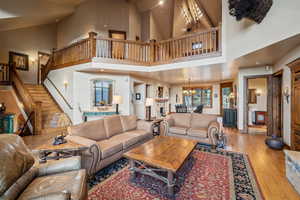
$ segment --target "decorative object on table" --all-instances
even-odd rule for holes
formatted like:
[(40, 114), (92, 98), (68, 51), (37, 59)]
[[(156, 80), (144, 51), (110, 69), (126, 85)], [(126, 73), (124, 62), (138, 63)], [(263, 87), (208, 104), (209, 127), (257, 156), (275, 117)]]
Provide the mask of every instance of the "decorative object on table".
[(284, 146), (284, 144), (282, 138), (276, 136), (276, 135), (272, 135), (274, 136), (268, 138), (265, 140), (265, 144), (269, 147), (276, 150), (282, 150)]
[(112, 103), (116, 105), (116, 113), (118, 116), (119, 112), (119, 104), (122, 104), (123, 103), (123, 99), (122, 96), (115, 95), (114, 97), (113, 95), (113, 102)]
[(68, 142), (64, 139), (66, 137), (63, 135), (59, 135), (55, 137), (54, 140), (53, 145), (60, 145)]
[(99, 102), (100, 106), (105, 106), (106, 102), (105, 104), (105, 101), (101, 101)]
[(141, 94), (140, 93), (136, 93), (136, 98), (134, 99), (138, 100), (141, 100)]
[(146, 110), (146, 121), (151, 121), (151, 106), (155, 105), (154, 104), (154, 99), (152, 98), (146, 98), (146, 104), (145, 102)]
[(200, 115), (203, 111), (203, 109), (204, 105), (198, 105), (196, 109), (195, 108), (194, 113), (199, 113)]
[(6, 107), (4, 103), (0, 103), (0, 114), (2, 114), (6, 111)]
[[(191, 156), (192, 158), (185, 163), (179, 171), (176, 177), (178, 177), (176, 183), (174, 200), (190, 199), (191, 195), (193, 200), (199, 200), (203, 199), (203, 195), (199, 195), (199, 191), (208, 196), (220, 196), (224, 200), (237, 199), (234, 197), (240, 197), (240, 199), (262, 200), (263, 198), (259, 185), (255, 177), (255, 173), (252, 168), (248, 155), (229, 151), (217, 150), (201, 147), (197, 145)], [(129, 178), (131, 172), (128, 168), (128, 160), (123, 158), (96, 173), (88, 182), (91, 188), (89, 192), (89, 199), (102, 199), (111, 198), (113, 193), (113, 199), (125, 199), (138, 200), (142, 199), (157, 200), (157, 199), (166, 200), (171, 198), (166, 197), (166, 186), (164, 183), (146, 175), (137, 175), (136, 181), (132, 182)], [(219, 174), (217, 179), (208, 178), (210, 173), (201, 173), (199, 176), (199, 171), (208, 171), (214, 174)], [(223, 164), (221, 168), (213, 163), (215, 163)], [(113, 186), (118, 185), (118, 187)]]
[(283, 92), (283, 96), (285, 97), (287, 104), (289, 104), (289, 100), (290, 96), (289, 88), (287, 87), (285, 87)]
[(29, 69), (29, 59), (28, 55), (20, 53), (10, 51), (9, 54), (9, 62), (10, 66), (14, 66), (15, 68), (19, 70), (28, 71)]
[(229, 13), (236, 18), (237, 22), (244, 18), (247, 18), (254, 21), (259, 24), (261, 23), (269, 11), (271, 7), (273, 4), (273, 0), (229, 0)]

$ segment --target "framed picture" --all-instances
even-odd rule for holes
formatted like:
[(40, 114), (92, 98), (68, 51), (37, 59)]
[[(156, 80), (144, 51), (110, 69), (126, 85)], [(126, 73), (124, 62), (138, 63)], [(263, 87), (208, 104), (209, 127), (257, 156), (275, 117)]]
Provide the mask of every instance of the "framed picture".
[(141, 94), (140, 93), (136, 93), (136, 100), (141, 100)]
[(9, 63), (14, 65), (17, 68), (15, 69), (27, 71), (29, 70), (29, 59), (28, 55), (20, 53), (15, 52), (11, 52), (10, 50), (9, 55)]

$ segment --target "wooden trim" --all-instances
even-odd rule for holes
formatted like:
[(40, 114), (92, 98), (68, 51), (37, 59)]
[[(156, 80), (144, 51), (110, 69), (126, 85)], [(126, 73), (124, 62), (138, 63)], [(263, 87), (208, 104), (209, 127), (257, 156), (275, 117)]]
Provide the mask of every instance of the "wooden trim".
[(114, 30), (108, 30), (109, 34), (109, 37), (113, 39), (112, 36), (112, 34), (115, 34), (113, 33), (118, 34), (122, 34), (126, 37), (125, 38), (126, 41), (127, 37), (126, 33), (127, 35), (126, 31)]

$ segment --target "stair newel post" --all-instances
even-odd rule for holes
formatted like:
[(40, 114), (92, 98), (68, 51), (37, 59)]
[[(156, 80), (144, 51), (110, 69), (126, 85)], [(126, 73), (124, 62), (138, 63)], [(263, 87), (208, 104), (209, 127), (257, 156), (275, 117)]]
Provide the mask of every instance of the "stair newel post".
[(153, 63), (155, 62), (156, 48), (156, 40), (150, 40), (150, 62)]
[(96, 41), (97, 33), (95, 32), (89, 32), (89, 38), (91, 46), (90, 47), (90, 58), (96, 57)]
[(36, 101), (34, 104), (34, 124), (33, 129), (34, 129), (33, 131), (34, 135), (40, 135), (42, 131), (42, 102), (40, 101)]

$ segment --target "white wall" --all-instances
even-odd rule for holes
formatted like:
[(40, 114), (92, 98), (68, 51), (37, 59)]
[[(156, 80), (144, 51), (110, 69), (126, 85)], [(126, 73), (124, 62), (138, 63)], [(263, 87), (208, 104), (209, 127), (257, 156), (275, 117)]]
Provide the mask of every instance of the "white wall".
[(256, 89), (256, 93), (257, 91), (260, 95), (257, 96), (257, 103), (255, 104), (249, 104), (249, 109), (248, 124), (251, 125), (253, 124), (252, 121), (254, 114), (255, 111), (267, 111), (267, 79), (265, 78), (257, 78), (253, 79), (249, 79), (248, 82), (248, 89)]
[(59, 48), (84, 38), (88, 37), (88, 33), (91, 31), (97, 32), (99, 36), (107, 38), (108, 36), (108, 30), (118, 30), (127, 32), (127, 39), (135, 40), (135, 36), (141, 37), (141, 22), (140, 15), (136, 7), (131, 2), (122, 0), (89, 0), (79, 5), (74, 13), (70, 16), (62, 20), (58, 24), (58, 31), (57, 35)]
[(35, 84), (37, 81), (37, 75), (38, 61), (37, 63), (38, 55), (38, 51), (44, 52), (46, 53), (50, 53), (52, 49), (56, 47), (56, 24), (51, 24), (49, 25), (44, 25), (32, 27), (13, 30), (0, 32), (0, 62), (8, 63), (9, 59), (9, 51), (12, 51), (29, 55), (29, 71), (24, 71), (18, 70), (19, 73), (22, 79), (25, 83), (31, 83)]
[(268, 70), (267, 71), (265, 67), (258, 67), (254, 68), (248, 68), (240, 69), (238, 74), (237, 87), (237, 99), (238, 117), (238, 129), (243, 130), (244, 130), (244, 107), (246, 100), (247, 99), (244, 99), (245, 94), (246, 94), (244, 90), (244, 83), (245, 77), (251, 76), (262, 75), (266, 75), (271, 74), (273, 73), (273, 69), (271, 68)]
[(223, 23), (226, 27), (225, 31), (226, 47), (227, 59), (228, 57), (229, 61), (241, 56), (262, 48), (272, 44), (300, 33), (300, 29), (299, 22), (300, 14), (299, 10), (300, 6), (300, 1), (294, 0), (273, 0), (273, 5), (269, 12), (261, 24), (257, 24), (248, 20), (236, 21), (235, 18), (229, 15), (228, 0), (222, 0), (223, 18)]
[[(282, 89), (283, 92), (285, 88), (288, 88), (290, 92), (291, 90), (291, 72), (289, 68), (288, 69), (287, 64), (300, 57), (300, 46), (299, 46), (288, 53), (275, 64), (274, 69), (275, 72), (280, 70), (283, 69)], [(283, 139), (285, 143), (286, 144), (290, 146), (291, 144), (291, 103), (288, 103), (284, 97), (283, 106)]]

